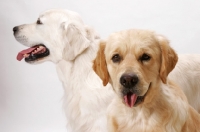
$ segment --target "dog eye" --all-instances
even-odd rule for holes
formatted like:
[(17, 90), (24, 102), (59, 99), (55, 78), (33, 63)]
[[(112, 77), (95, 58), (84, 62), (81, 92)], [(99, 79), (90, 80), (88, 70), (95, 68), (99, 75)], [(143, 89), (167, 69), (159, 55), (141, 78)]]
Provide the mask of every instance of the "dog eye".
[(43, 24), (40, 20), (39, 18), (36, 23), (39, 24)]
[(144, 53), (141, 57), (140, 60), (143, 61), (147, 61), (151, 59), (152, 58), (148, 55)]
[(121, 58), (119, 55), (120, 54), (116, 54), (112, 57), (112, 61), (115, 63), (120, 62)]

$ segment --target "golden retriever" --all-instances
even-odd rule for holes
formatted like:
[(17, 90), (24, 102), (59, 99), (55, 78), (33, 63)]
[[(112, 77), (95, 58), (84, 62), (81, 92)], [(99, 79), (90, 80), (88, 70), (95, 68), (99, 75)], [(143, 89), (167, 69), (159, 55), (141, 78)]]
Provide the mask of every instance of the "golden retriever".
[(20, 60), (24, 59), (27, 63), (36, 64), (41, 63), (47, 61), (52, 61), (56, 66), (57, 71), (59, 79), (62, 81), (64, 88), (64, 110), (66, 115), (67, 127), (67, 132), (107, 132), (107, 124), (106, 111), (114, 93), (110, 85), (107, 86), (106, 91), (104, 88), (99, 77), (95, 73), (92, 68), (92, 62), (95, 57), (97, 52), (100, 39), (98, 35), (95, 30), (88, 26), (84, 24), (79, 14), (75, 12), (63, 9), (51, 9), (45, 11), (41, 13), (34, 23), (28, 24), (24, 24), (13, 28), (15, 38), (18, 42), (30, 48), (20, 51), (17, 56), (17, 59)]
[[(85, 24), (79, 14), (75, 12), (64, 9), (51, 9), (43, 12), (38, 17), (33, 23), (20, 25), (13, 28), (14, 35), (17, 41), (29, 48), (19, 52), (17, 56), (18, 61), (24, 59), (26, 63), (35, 64), (39, 64), (47, 61), (51, 61), (55, 64), (59, 78), (63, 84), (64, 92), (64, 110), (66, 115), (67, 127), (68, 132), (107, 132), (107, 126), (106, 111), (113, 97), (114, 93), (110, 85), (104, 88), (99, 77), (95, 73), (92, 68), (92, 62), (94, 59), (98, 50), (100, 38), (99, 37), (95, 30)], [(169, 77), (180, 84), (188, 97), (191, 103), (196, 110), (200, 110), (200, 102), (196, 101), (200, 96), (200, 74), (195, 74), (200, 72), (200, 55), (181, 55), (178, 64)], [(189, 83), (184, 80), (194, 80)]]
[(178, 60), (178, 57), (174, 50), (170, 47), (167, 39), (163, 36), (147, 30), (132, 29), (115, 33), (109, 36), (106, 42), (100, 44), (100, 48), (94, 61), (93, 69), (103, 81), (103, 85), (107, 85), (109, 81), (117, 95), (112, 102), (108, 109), (108, 128), (109, 132), (186, 132), (200, 132), (200, 116), (188, 103), (186, 97), (180, 88), (174, 83), (167, 79), (168, 74), (173, 70)]

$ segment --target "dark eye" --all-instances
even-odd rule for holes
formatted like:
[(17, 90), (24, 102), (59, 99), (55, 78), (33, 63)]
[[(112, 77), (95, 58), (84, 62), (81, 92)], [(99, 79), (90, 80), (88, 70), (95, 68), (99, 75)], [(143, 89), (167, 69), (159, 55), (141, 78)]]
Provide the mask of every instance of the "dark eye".
[(152, 58), (148, 55), (144, 53), (141, 57), (140, 60), (143, 61), (147, 61), (151, 59)]
[(43, 24), (40, 20), (39, 18), (36, 23), (39, 24)]
[(121, 58), (119, 55), (120, 54), (116, 54), (112, 57), (112, 61), (115, 63), (120, 62)]

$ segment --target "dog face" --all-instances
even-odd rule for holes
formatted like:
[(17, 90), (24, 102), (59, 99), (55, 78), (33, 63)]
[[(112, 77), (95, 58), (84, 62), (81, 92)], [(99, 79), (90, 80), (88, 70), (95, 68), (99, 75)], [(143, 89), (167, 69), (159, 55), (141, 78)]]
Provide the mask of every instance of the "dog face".
[(141, 30), (127, 30), (129, 31), (124, 31), (112, 34), (109, 37), (105, 43), (101, 43), (101, 45), (96, 58), (94, 62), (93, 68), (103, 81), (104, 85), (110, 82), (118, 96), (123, 99), (125, 104), (130, 107), (135, 106), (143, 102), (145, 98), (148, 94), (150, 89), (156, 84), (158, 84), (160, 79), (166, 84), (166, 78), (169, 73), (174, 67), (177, 61), (177, 56), (173, 49), (169, 47), (168, 42), (163, 36), (157, 35), (151, 31)]
[(89, 33), (86, 27), (83, 23), (80, 17), (77, 13), (71, 11), (59, 9), (54, 9), (43, 12), (35, 22), (31, 24), (26, 24), (14, 27), (13, 29), (16, 40), (22, 44), (30, 48), (27, 49), (20, 52), (17, 57), (18, 60), (22, 60), (24, 57), (26, 62), (30, 63), (41, 62), (48, 60), (55, 62), (55, 63), (62, 59), (72, 60), (79, 54), (87, 48), (90, 42), (88, 33)]

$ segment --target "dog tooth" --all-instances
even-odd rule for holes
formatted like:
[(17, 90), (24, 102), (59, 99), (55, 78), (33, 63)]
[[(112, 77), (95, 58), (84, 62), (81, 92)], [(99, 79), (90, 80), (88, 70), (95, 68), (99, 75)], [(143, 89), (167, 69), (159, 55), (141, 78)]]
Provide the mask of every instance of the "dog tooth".
[(28, 57), (30, 55), (28, 54), (24, 54), (24, 57)]

